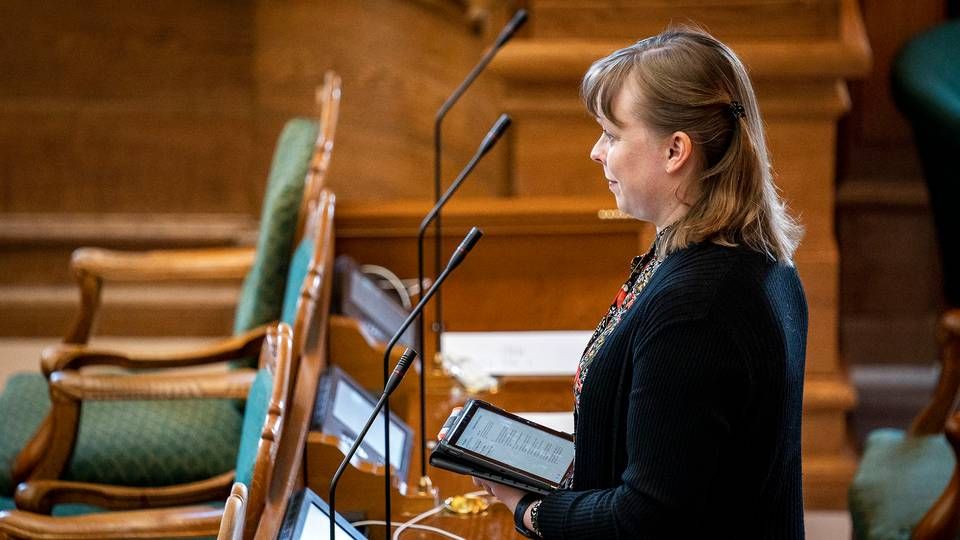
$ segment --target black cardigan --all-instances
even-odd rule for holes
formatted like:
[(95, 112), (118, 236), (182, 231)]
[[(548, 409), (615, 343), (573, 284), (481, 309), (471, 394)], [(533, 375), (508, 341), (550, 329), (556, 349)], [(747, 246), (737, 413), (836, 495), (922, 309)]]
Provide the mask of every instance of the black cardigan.
[(545, 538), (759, 538), (784, 539), (803, 538), (800, 437), (807, 317), (805, 297), (796, 270), (748, 249), (699, 244), (669, 255), (594, 359), (584, 384), (577, 421), (575, 475), (572, 490), (547, 495), (539, 510), (539, 527)]

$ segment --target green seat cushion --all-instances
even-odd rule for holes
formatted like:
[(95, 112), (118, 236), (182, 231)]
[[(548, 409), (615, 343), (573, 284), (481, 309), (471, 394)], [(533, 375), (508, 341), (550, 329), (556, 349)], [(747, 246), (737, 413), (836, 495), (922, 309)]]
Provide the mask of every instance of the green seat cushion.
[(309, 265), (313, 255), (316, 239), (306, 236), (300, 243), (291, 260), (286, 282), (286, 289), (284, 294), (281, 321), (286, 323), (293, 327), (296, 315), (301, 288), (309, 270)]
[(249, 490), (251, 486), (257, 453), (270, 401), (273, 385), (273, 375), (266, 369), (260, 369), (248, 393), (240, 438), (240, 442), (235, 464), (236, 476), (235, 481), (245, 484)]
[(41, 373), (18, 373), (10, 377), (0, 397), (0, 497), (12, 497), (15, 488), (11, 479), (11, 468), (20, 451), (36, 431), (50, 409), (50, 403), (47, 382)]
[(849, 490), (849, 503), (855, 538), (859, 540), (908, 540), (913, 529), (939, 497), (948, 483), (955, 465), (955, 457), (944, 435), (907, 437), (902, 430), (882, 429), (871, 432), (866, 443), (862, 460)]
[[(82, 406), (77, 445), (63, 478), (71, 480), (137, 486), (160, 486), (201, 480), (232, 470), (236, 459), (242, 421), (242, 414), (233, 400), (181, 400), (177, 401), (121, 401), (87, 402)], [(0, 496), (12, 497), (14, 487), (10, 475), (13, 461), (49, 411), (49, 394), (46, 380), (41, 374), (20, 373), (10, 378), (0, 398), (0, 486)]]
[(161, 486), (201, 480), (232, 470), (236, 457), (242, 417), (233, 399), (197, 400), (159, 400), (87, 402), (82, 407), (77, 444), (64, 478), (70, 480), (136, 486)]
[(939, 136), (960, 137), (960, 63), (956, 54), (960, 47), (960, 21), (952, 21), (919, 35), (902, 48), (894, 60), (892, 74), (892, 89), (897, 102), (915, 124), (921, 125), (923, 130), (935, 130)]
[(304, 184), (317, 135), (317, 123), (307, 119), (293, 119), (286, 124), (275, 149), (262, 209), (255, 259), (250, 271), (244, 281), (235, 314), (234, 333), (241, 333), (263, 324), (280, 319), (290, 256), (292, 252), (299, 209), (303, 198)]

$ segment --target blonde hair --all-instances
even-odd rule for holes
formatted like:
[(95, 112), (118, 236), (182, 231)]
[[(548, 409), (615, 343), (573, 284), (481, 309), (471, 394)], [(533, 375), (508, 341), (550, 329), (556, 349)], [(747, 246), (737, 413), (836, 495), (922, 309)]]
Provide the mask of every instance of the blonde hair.
[(633, 115), (660, 134), (685, 132), (699, 149), (703, 167), (696, 190), (697, 196), (685, 215), (665, 231), (657, 247), (661, 257), (693, 243), (707, 241), (728, 246), (745, 245), (776, 260), (790, 264), (803, 230), (788, 212), (774, 182), (756, 97), (744, 65), (731, 49), (704, 31), (687, 28), (671, 28), (661, 34), (642, 40), (593, 63), (583, 78), (581, 96), (589, 112), (595, 116), (602, 116), (617, 125), (623, 125), (612, 113), (613, 101), (628, 82), (640, 89), (633, 107)]

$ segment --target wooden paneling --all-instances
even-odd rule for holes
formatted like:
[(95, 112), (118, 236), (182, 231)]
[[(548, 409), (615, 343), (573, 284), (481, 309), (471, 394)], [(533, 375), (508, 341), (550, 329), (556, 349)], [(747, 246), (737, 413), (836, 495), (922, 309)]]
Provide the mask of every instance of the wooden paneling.
[(43, 212), (255, 211), (256, 200), (244, 195), (252, 187), (249, 172), (252, 138), (252, 10), (249, 5), (230, 3), (167, 2), (149, 9), (127, 3), (106, 1), (78, 4), (63, 2), (36, 3), (15, 1), (0, 6), (0, 30), (6, 35), (0, 47), (0, 68), (5, 74), (0, 90), (0, 211)]
[[(764, 0), (748, 2), (732, 2), (725, 0), (683, 0), (668, 2), (660, 0), (640, 0), (627, 3), (609, 0), (530, 0), (531, 22), (530, 36), (538, 38), (565, 38), (571, 36), (636, 39), (661, 32), (670, 23), (682, 24), (688, 22), (705, 28), (723, 39), (744, 38), (820, 38), (837, 36), (840, 0), (816, 1), (792, 0)], [(762, 21), (763, 25), (747, 24), (743, 21)]]
[(861, 0), (865, 28), (874, 52), (874, 64), (865, 78), (849, 85), (853, 105), (849, 116), (841, 126), (839, 141), (838, 232), (841, 256), (841, 343), (845, 358), (852, 364), (898, 363), (928, 365), (936, 359), (935, 320), (943, 305), (939, 261), (925, 185), (908, 124), (893, 103), (890, 86), (890, 71), (896, 52), (912, 37), (944, 21), (948, 2), (941, 0), (926, 0), (907, 3), (878, 0)]
[[(409, 1), (371, 2), (295, 2), (259, 5), (257, 17), (256, 81), (262, 108), (263, 124), (268, 132), (291, 114), (311, 107), (312, 89), (326, 68), (336, 69), (343, 78), (344, 95), (335, 151), (328, 182), (341, 199), (377, 199), (433, 197), (433, 124), (435, 111), (477, 61), (486, 42), (470, 32), (465, 19), (452, 17), (450, 10)], [(480, 78), (444, 122), (444, 184), (448, 184), (475, 150), (478, 143), (500, 112), (492, 97), (498, 93), (497, 80), (488, 75)], [(502, 145), (487, 157), (463, 188), (463, 195), (498, 195), (506, 192), (504, 171), (507, 155)]]

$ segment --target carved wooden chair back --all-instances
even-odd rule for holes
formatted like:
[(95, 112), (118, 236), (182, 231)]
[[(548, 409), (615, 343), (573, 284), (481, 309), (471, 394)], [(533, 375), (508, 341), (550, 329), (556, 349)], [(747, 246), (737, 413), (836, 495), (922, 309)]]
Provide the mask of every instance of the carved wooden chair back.
[(274, 538), (278, 532), (291, 494), (304, 483), (303, 456), (313, 411), (317, 382), (327, 363), (326, 349), (334, 260), (334, 217), (335, 195), (327, 189), (322, 189), (307, 224), (305, 237), (298, 250), (311, 243), (313, 248), (305, 279), (301, 288), (294, 322), (294, 370), (287, 422), (277, 458), (271, 486), (266, 495), (267, 501), (256, 530), (256, 538)]
[(315, 204), (318, 199), (320, 192), (325, 186), (326, 177), (331, 160), (336, 130), (338, 124), (342, 85), (340, 75), (329, 69), (324, 76), (324, 82), (316, 91), (316, 103), (318, 108), (319, 126), (318, 134), (305, 182), (304, 196), (299, 216), (295, 237), (299, 240), (303, 235), (311, 204)]
[(230, 495), (225, 504), (217, 539), (218, 540), (243, 540), (244, 522), (246, 511), (246, 505), (248, 494), (248, 490), (244, 484), (237, 482), (233, 484)]

